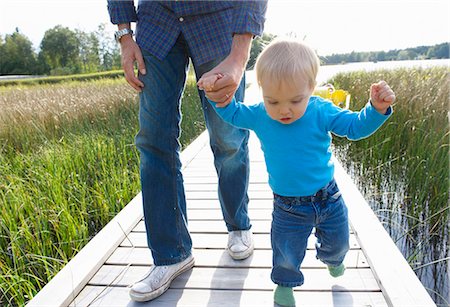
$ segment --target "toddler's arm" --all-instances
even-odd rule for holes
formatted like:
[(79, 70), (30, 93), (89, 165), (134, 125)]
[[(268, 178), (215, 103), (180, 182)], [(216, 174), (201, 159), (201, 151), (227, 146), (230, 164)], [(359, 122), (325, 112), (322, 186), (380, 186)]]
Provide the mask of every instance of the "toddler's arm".
[(370, 99), (373, 106), (380, 114), (385, 114), (389, 108), (395, 100), (395, 94), (388, 84), (384, 81), (380, 81), (371, 85), (370, 90)]

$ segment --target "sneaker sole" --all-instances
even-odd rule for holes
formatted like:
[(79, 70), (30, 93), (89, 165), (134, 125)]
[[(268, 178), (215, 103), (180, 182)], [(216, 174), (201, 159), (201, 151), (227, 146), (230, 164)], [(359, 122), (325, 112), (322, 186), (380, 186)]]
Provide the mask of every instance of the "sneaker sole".
[(228, 252), (233, 259), (236, 260), (243, 260), (249, 257), (253, 253), (254, 249), (254, 243), (252, 243), (252, 245), (246, 250), (242, 252), (237, 253), (233, 252), (232, 251), (228, 249)]
[(192, 260), (187, 263), (178, 271), (174, 274), (172, 276), (168, 281), (159, 288), (152, 292), (146, 293), (138, 293), (131, 290), (130, 290), (129, 294), (131, 298), (133, 301), (144, 302), (152, 300), (158, 297), (164, 293), (169, 288), (172, 281), (177, 277), (183, 273), (189, 270), (193, 267), (195, 263), (194, 258), (192, 258)]

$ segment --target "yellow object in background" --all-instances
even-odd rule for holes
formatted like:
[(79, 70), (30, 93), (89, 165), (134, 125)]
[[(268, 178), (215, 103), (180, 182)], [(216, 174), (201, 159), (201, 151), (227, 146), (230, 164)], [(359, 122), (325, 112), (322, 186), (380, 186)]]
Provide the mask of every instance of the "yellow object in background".
[(342, 108), (347, 109), (349, 108), (349, 105), (351, 96), (347, 91), (343, 90), (335, 90), (333, 86), (334, 85), (328, 84), (327, 85), (316, 87), (313, 93), (313, 95), (319, 96), (325, 99), (327, 99), (331, 101), (336, 105)]

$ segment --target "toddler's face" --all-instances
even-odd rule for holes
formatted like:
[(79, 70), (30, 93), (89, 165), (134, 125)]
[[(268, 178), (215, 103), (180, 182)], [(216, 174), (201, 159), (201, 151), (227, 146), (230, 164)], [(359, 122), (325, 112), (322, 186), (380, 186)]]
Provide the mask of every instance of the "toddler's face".
[(296, 82), (288, 82), (272, 83), (267, 81), (262, 83), (261, 85), (265, 107), (268, 114), (272, 119), (284, 124), (291, 124), (303, 116), (306, 110), (310, 96), (312, 95), (313, 89), (309, 84), (309, 82), (300, 79)]

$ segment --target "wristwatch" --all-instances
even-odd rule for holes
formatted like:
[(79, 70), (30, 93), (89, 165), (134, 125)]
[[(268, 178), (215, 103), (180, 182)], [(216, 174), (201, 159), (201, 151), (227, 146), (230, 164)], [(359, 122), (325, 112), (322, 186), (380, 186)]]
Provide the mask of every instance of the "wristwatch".
[(127, 28), (123, 28), (123, 29), (116, 31), (114, 35), (116, 42), (118, 42), (119, 43), (121, 38), (125, 35), (129, 34), (133, 35), (133, 31), (131, 29)]

